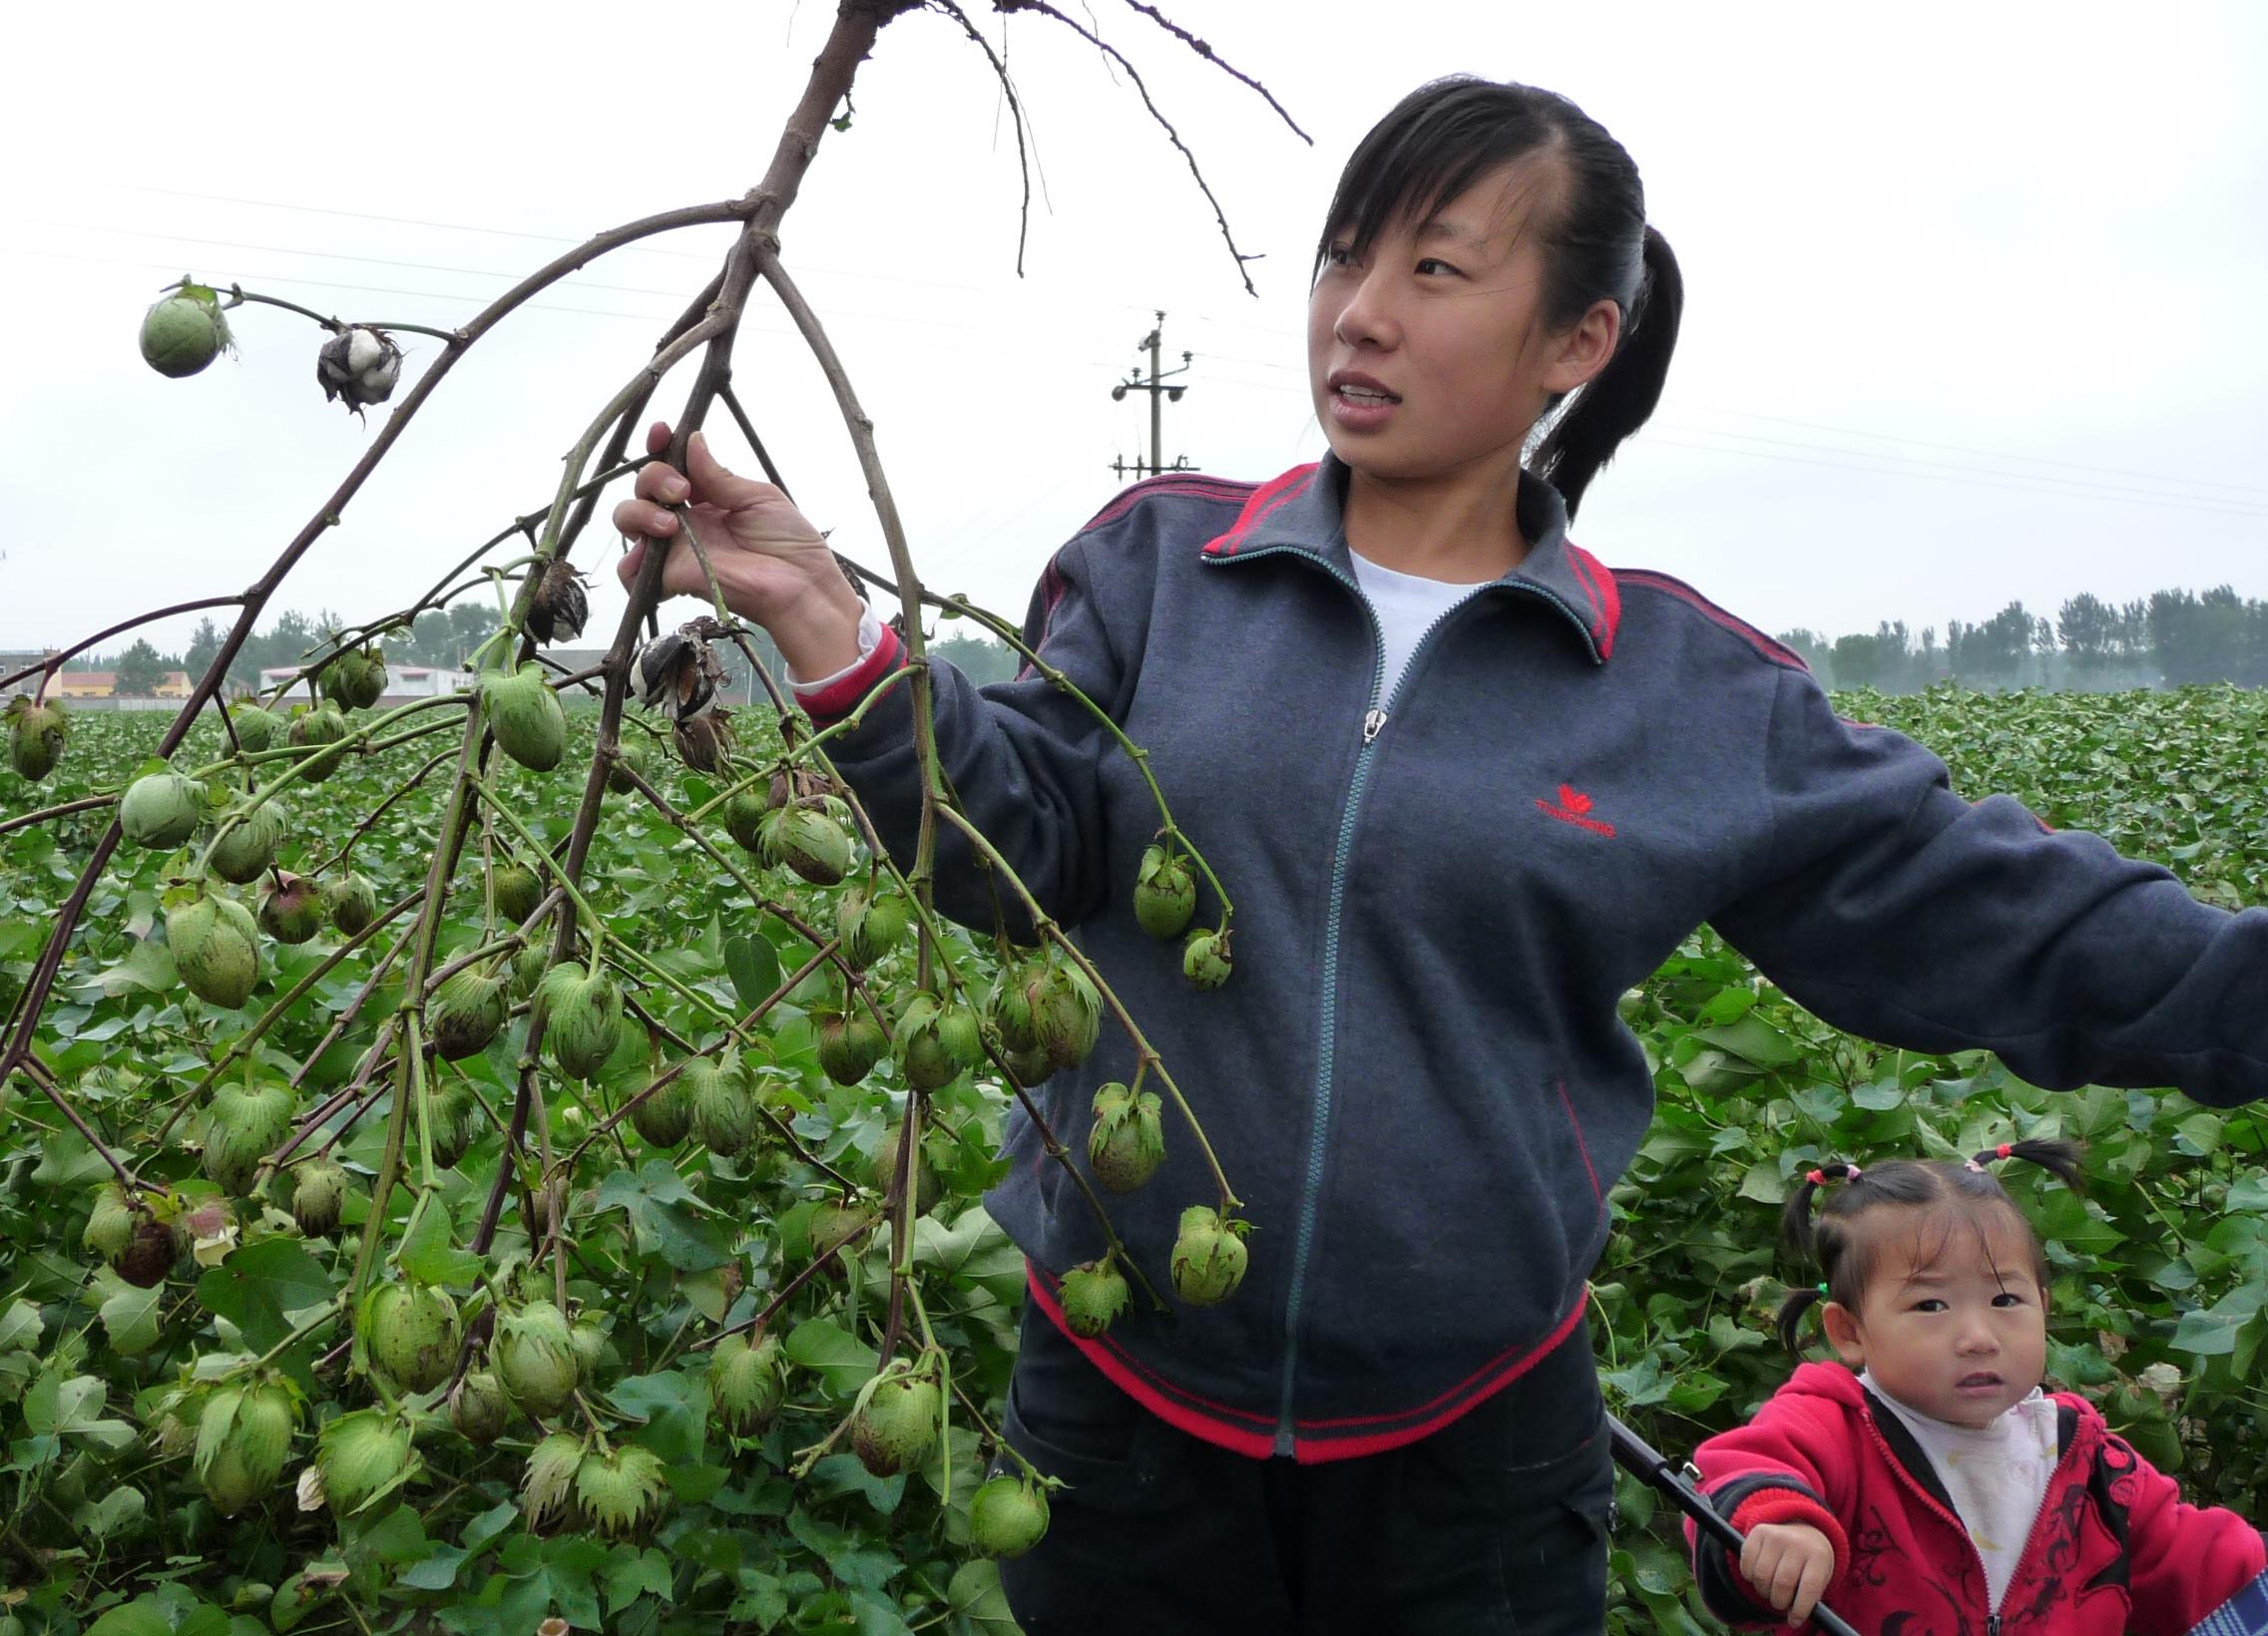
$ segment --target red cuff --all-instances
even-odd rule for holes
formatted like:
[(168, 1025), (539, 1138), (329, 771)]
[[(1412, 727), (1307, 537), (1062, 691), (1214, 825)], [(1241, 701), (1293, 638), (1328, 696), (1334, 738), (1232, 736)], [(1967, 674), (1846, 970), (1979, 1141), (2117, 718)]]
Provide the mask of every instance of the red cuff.
[(1761, 1524), (1782, 1523), (1801, 1523), (1814, 1527), (1826, 1536), (1834, 1553), (1837, 1575), (1848, 1559), (1849, 1549), (1846, 1534), (1832, 1513), (1810, 1496), (1789, 1488), (1764, 1486), (1741, 1499), (1730, 1520), (1744, 1533)]
[(822, 722), (845, 715), (886, 675), (903, 663), (904, 650), (896, 631), (885, 623), (875, 648), (848, 674), (812, 693), (797, 692), (797, 702), (814, 720)]

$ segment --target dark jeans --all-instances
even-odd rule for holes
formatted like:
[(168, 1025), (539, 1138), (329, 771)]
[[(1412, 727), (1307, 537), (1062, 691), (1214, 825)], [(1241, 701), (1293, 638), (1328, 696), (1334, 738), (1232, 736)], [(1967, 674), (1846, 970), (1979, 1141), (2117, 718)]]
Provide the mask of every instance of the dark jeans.
[(1506, 1633), (1595, 1636), (1604, 1629), (1605, 1571), (1613, 1476), (1588, 1328), (1579, 1330), (1525, 1376), (1435, 1434), (1382, 1453), (1310, 1465), (1238, 1455), (1180, 1432), (1124, 1395), (1029, 1303), (1003, 1432), (1038, 1469), (1073, 1485), (1051, 1493), (1051, 1529), (1032, 1553), (1000, 1564), (1005, 1593), (1027, 1636), (1401, 1636)]

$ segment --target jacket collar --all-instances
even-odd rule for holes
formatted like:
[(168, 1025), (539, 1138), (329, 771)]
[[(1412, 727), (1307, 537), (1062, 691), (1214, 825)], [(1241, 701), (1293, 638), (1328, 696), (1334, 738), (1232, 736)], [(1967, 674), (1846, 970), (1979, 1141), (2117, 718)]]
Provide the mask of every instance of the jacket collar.
[[(1593, 662), (1603, 663), (1611, 653), (1619, 621), (1620, 602), (1613, 575), (1567, 536), (1567, 511), (1559, 493), (1547, 481), (1524, 470), (1517, 501), (1519, 527), (1533, 546), (1520, 566), (1491, 584), (1536, 593), (1581, 632)], [(1295, 468), (1253, 490), (1231, 528), (1202, 547), (1204, 561), (1218, 563), (1280, 550), (1296, 551), (1351, 579), (1353, 567), (1343, 528), (1342, 501), (1349, 469), (1333, 454), (1320, 461)]]

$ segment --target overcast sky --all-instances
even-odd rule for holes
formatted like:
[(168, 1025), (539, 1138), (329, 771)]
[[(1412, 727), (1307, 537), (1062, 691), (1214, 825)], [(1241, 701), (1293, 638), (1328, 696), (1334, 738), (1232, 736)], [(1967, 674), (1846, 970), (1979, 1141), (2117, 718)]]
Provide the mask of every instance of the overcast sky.
[[(1112, 495), (1146, 431), (1143, 408), (1109, 398), (1160, 307), (1169, 353), (1194, 352), (1187, 397), (1166, 411), (1165, 453), (1219, 474), (1260, 479), (1319, 454), (1301, 340), (1308, 256), (1338, 166), (1365, 128), (1417, 82), (1458, 69), (1549, 86), (1578, 100), (1631, 150), (1688, 285), (1682, 336), (1661, 413), (1593, 487), (1576, 537), (1608, 563), (1672, 573), (1766, 629), (1983, 620), (2014, 597), (2046, 614), (2079, 590), (2119, 600), (2174, 585), (2268, 597), (2267, 7), (1936, 4), (1729, 6), (1348, 0), (1160, 0), (1161, 7), (1274, 90), (1315, 146), (1119, 0), (1072, 5), (1130, 54), (1199, 160), (1253, 265), (1258, 298), (1245, 295), (1205, 203), (1123, 75), (1048, 21), (1014, 19), (1006, 46), (1033, 119), (1040, 171), (1025, 278), (1015, 276), (1016, 153), (987, 64), (947, 18), (916, 13), (888, 27), (858, 81), (852, 129), (827, 136), (782, 237), (865, 397), (926, 579), (1018, 615), (1049, 553)], [(241, 355), (180, 382), (148, 370), (134, 337), (158, 286), (188, 270), (357, 320), (455, 324), (573, 241), (657, 209), (737, 197), (759, 178), (834, 9), (820, 0), (610, 6), (334, 5), (320, 10), (248, 0), (215, 13), (145, 5), (35, 8), (10, 20), (11, 88), (0, 108), (0, 265), (16, 295), (0, 349), (0, 647), (63, 643), (146, 607), (242, 588), (298, 529), (374, 436), (314, 384), (315, 325), (273, 307), (232, 313)], [(548, 500), (562, 455), (715, 265), (728, 231), (712, 227), (610, 256), (552, 290), (472, 351), (274, 604), (365, 616), (404, 603), (469, 546)], [(848, 445), (816, 373), (760, 291), (737, 350), (739, 387), (810, 516), (862, 561), (884, 561)], [(617, 541), (598, 530), (581, 559), (610, 568)], [(620, 597), (599, 599), (591, 634), (610, 633)], [(655, 401), (681, 402), (689, 365)], [(191, 619), (152, 632), (178, 647)]]

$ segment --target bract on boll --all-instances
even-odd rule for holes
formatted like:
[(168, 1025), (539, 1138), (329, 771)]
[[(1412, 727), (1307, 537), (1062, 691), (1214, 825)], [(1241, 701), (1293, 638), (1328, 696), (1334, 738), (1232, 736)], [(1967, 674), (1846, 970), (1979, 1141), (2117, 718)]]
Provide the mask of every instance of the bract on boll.
[(644, 1532), (667, 1507), (670, 1494), (666, 1468), (660, 1456), (636, 1443), (618, 1443), (608, 1450), (585, 1453), (577, 1468), (575, 1495), (577, 1507), (601, 1536), (618, 1540), (634, 1538)]
[(1248, 1254), (1241, 1235), (1248, 1225), (1238, 1221), (1223, 1222), (1212, 1208), (1193, 1205), (1182, 1212), (1169, 1264), (1171, 1281), (1177, 1294), (1192, 1306), (1213, 1306), (1232, 1294), (1244, 1275)]
[(1112, 1082), (1099, 1087), (1093, 1099), (1094, 1120), (1087, 1148), (1095, 1177), (1114, 1192), (1130, 1192), (1147, 1182), (1164, 1158), (1160, 1097), (1152, 1091), (1132, 1092), (1124, 1083)]
[(845, 893), (838, 905), (837, 926), (843, 959), (855, 969), (869, 968), (903, 941), (911, 925), (911, 912), (906, 898), (896, 893), (871, 894), (865, 888), (855, 888)]
[(1154, 844), (1145, 850), (1137, 871), (1134, 903), (1137, 923), (1152, 937), (1166, 941), (1179, 935), (1193, 915), (1196, 898), (1194, 876), (1184, 855)]
[(858, 1083), (888, 1051), (889, 1040), (881, 1025), (862, 1010), (848, 1013), (823, 1013), (816, 1016), (817, 1056), (824, 1072), (837, 1083), (846, 1085)]
[(1074, 1267), (1065, 1274), (1057, 1296), (1068, 1327), (1078, 1336), (1091, 1339), (1104, 1334), (1131, 1303), (1131, 1290), (1127, 1279), (1118, 1269), (1115, 1256), (1107, 1254), (1099, 1260)]
[(757, 1134), (759, 1115), (752, 1089), (737, 1064), (720, 1065), (703, 1057), (689, 1060), (675, 1085), (683, 1087), (691, 1133), (705, 1150), (730, 1158), (742, 1152)]

